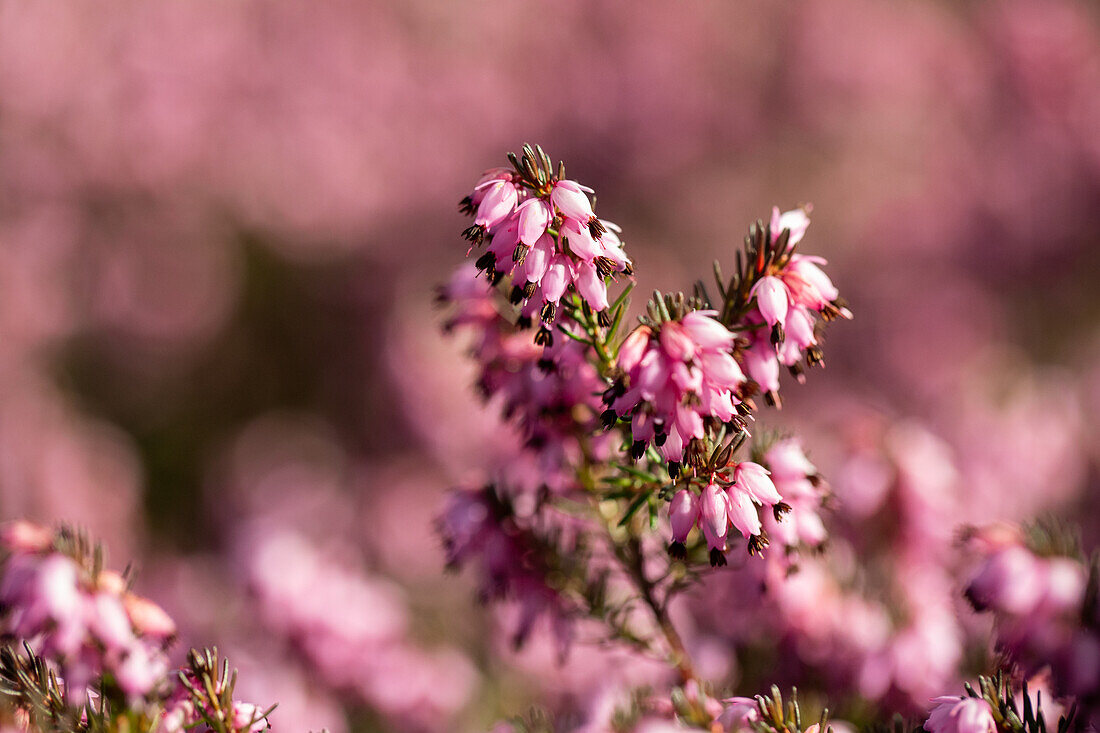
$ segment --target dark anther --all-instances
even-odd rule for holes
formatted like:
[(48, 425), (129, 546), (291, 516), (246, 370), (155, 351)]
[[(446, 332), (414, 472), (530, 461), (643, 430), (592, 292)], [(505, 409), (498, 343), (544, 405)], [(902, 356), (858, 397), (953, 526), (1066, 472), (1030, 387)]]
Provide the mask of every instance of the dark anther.
[(782, 406), (782, 402), (778, 392), (773, 390), (765, 393), (765, 400), (768, 405), (780, 409)]
[(537, 361), (538, 368), (544, 373), (549, 374), (554, 372), (556, 368), (556, 364), (552, 359), (542, 358)]
[(553, 335), (551, 330), (545, 326), (541, 326), (536, 333), (534, 340), (534, 344), (546, 347), (552, 346), (553, 342)]
[(523, 289), (518, 286), (514, 286), (510, 292), (509, 299), (514, 306), (520, 304), (524, 299)]
[(588, 228), (593, 238), (598, 239), (606, 232), (606, 229), (602, 223), (594, 216), (588, 221)]
[(726, 566), (727, 562), (725, 555), (723, 552), (715, 548), (710, 550), (709, 557), (711, 566), (714, 567)]
[(516, 325), (517, 329), (522, 330), (526, 330), (532, 326), (532, 320), (530, 316), (520, 315), (516, 321)]
[(498, 285), (505, 275), (505, 272), (492, 269), (488, 273), (490, 283), (494, 286)]
[(476, 209), (474, 208), (472, 197), (467, 196), (460, 201), (458, 206), (460, 213), (467, 215), (473, 215)]
[(527, 282), (523, 287), (523, 291), (524, 299), (528, 299), (533, 296), (537, 288), (537, 284), (533, 282)]
[(612, 273), (616, 271), (616, 265), (614, 261), (607, 257), (603, 256), (599, 256), (594, 259), (593, 263), (596, 268), (598, 276), (602, 279), (609, 277)]
[(601, 415), (601, 422), (605, 428), (609, 429), (615, 426), (618, 421), (618, 415), (613, 409), (606, 409)]
[(823, 352), (819, 346), (811, 346), (806, 353), (806, 361), (811, 366), (823, 366), (824, 362)]
[(616, 380), (609, 388), (605, 390), (602, 396), (602, 400), (604, 404), (609, 405), (625, 393), (626, 389), (622, 381)]
[(749, 538), (748, 545), (748, 553), (753, 556), (762, 554), (764, 550), (768, 547), (770, 543), (766, 533), (762, 531), (759, 535), (754, 535)]
[(772, 328), (771, 337), (771, 342), (773, 345), (778, 347), (785, 339), (785, 332), (783, 326), (777, 322)]
[(686, 559), (687, 554), (685, 545), (680, 542), (672, 542), (668, 549), (669, 556), (675, 559), (682, 560)]
[(793, 508), (785, 502), (780, 502), (773, 506), (773, 516), (777, 522), (782, 520)]
[(475, 262), (477, 268), (482, 271), (488, 270), (494, 268), (496, 260), (495, 256), (492, 253), (486, 252), (478, 258)]
[(654, 442), (656, 446), (660, 447), (664, 445), (668, 437), (666, 433), (662, 432), (657, 432), (654, 438)]
[(597, 320), (599, 325), (604, 328), (609, 328), (611, 325), (611, 321), (609, 313), (606, 309), (597, 313)]
[(631, 455), (634, 460), (640, 460), (646, 451), (647, 445), (645, 441), (636, 440), (632, 444), (630, 451)]
[(627, 260), (624, 266), (624, 270), (623, 271), (625, 275), (629, 276), (633, 276), (634, 272), (634, 268), (631, 260)]
[(530, 249), (528, 245), (519, 242), (513, 252), (513, 261), (518, 264), (522, 265)]
[(681, 469), (680, 462), (670, 461), (668, 464), (667, 468), (670, 478), (675, 479), (680, 475)]
[(464, 238), (476, 245), (480, 245), (484, 238), (486, 231), (484, 227), (475, 223), (462, 232)]
[(541, 311), (541, 318), (544, 323), (548, 324), (552, 324), (556, 317), (557, 305), (548, 301), (544, 305)]

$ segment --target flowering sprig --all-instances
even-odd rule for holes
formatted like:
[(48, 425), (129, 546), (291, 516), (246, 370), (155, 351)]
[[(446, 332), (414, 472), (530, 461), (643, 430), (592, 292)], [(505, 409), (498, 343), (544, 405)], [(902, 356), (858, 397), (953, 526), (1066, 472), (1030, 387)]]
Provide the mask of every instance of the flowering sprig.
[(270, 710), (233, 700), (236, 675), (215, 651), (191, 651), (187, 667), (173, 676), (169, 671), (165, 651), (176, 639), (176, 624), (158, 605), (131, 592), (128, 577), (104, 568), (102, 547), (82, 532), (65, 527), (55, 530), (20, 520), (0, 528), (0, 544), (4, 552), (0, 568), (0, 722), (13, 721), (28, 733), (181, 733), (186, 730), (201, 733), (257, 733), (268, 728)]
[[(518, 639), (534, 614), (547, 612), (565, 639), (570, 619), (587, 616), (607, 626), (609, 636), (665, 656), (687, 683), (695, 680), (694, 668), (668, 610), (671, 600), (698, 579), (700, 559), (723, 566), (733, 533), (741, 535), (750, 554), (763, 554), (774, 532), (787, 550), (820, 544), (825, 535), (818, 514), (823, 493), (817, 471), (794, 444), (765, 458), (766, 441), (753, 440), (753, 458), (745, 457), (759, 393), (778, 406), (778, 370), (782, 363), (801, 376), (800, 362), (822, 364), (822, 322), (851, 315), (821, 267), (825, 261), (795, 253), (809, 223), (808, 206), (753, 225), (729, 281), (714, 267), (719, 297), (713, 299), (700, 281), (689, 295), (655, 293), (633, 331), (621, 334), (633, 280), (612, 300), (606, 289), (620, 276), (633, 276), (633, 266), (622, 248), (619, 228), (595, 216), (593, 192), (566, 178), (564, 164), (554, 165), (540, 146), (525, 146), (521, 155), (509, 155), (511, 167), (488, 170), (459, 206), (474, 222), (463, 232), (472, 247), (485, 247), (474, 268), (461, 268), (439, 294), (449, 312), (444, 329), (465, 332), (479, 370), (478, 389), (522, 439), (511, 455), (489, 467), (485, 489), (456, 489), (439, 523), (452, 566), (472, 564), (481, 569), (480, 597), (516, 599), (525, 610)], [(671, 530), (670, 558), (654, 554), (654, 538)], [(541, 324), (533, 340), (522, 332), (537, 318)], [(638, 605), (648, 611), (648, 621), (632, 612)], [(475, 279), (475, 269), (488, 274), (487, 281)]]

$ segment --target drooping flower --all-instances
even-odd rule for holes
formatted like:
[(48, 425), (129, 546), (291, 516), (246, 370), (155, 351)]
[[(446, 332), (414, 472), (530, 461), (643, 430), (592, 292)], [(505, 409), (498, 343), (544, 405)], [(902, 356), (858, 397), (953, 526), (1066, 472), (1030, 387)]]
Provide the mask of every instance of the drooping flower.
[(674, 495), (669, 507), (669, 515), (673, 538), (669, 553), (676, 557), (685, 557), (685, 542), (688, 535), (697, 522), (700, 511), (698, 497), (688, 489), (682, 489)]

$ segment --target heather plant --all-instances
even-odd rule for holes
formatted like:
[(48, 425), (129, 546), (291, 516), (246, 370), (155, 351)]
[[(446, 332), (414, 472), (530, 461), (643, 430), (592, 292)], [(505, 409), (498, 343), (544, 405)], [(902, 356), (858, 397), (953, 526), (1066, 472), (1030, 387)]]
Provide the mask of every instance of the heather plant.
[[(846, 477), (881, 503), (894, 491), (895, 540), (879, 556), (896, 564), (880, 569), (891, 603), (859, 597), (836, 580), (826, 559), (828, 486), (795, 437), (766, 429), (764, 408), (780, 408), (782, 367), (800, 384), (811, 367), (824, 365), (823, 335), (828, 322), (853, 316), (817, 257), (801, 251), (810, 222), (808, 205), (753, 222), (730, 267), (715, 261), (712, 284), (698, 280), (681, 293), (654, 292), (631, 327), (628, 312), (636, 280), (623, 229), (595, 213), (595, 191), (573, 180), (537, 145), (508, 156), (511, 167), (488, 170), (459, 206), (474, 221), (464, 232), (475, 266), (463, 265), (439, 292), (446, 332), (461, 332), (477, 367), (477, 390), (521, 438), (510, 458), (487, 469), (483, 485), (453, 489), (437, 522), (452, 568), (475, 568), (480, 598), (518, 607), (512, 641), (522, 646), (540, 619), (554, 633), (562, 659), (577, 638), (617, 644), (663, 661), (678, 679), (657, 680), (658, 689), (621, 700), (604, 722), (555, 720), (538, 711), (507, 724), (516, 730), (655, 730), (678, 729), (781, 731), (822, 730), (829, 724), (820, 698), (810, 704), (821, 715), (805, 722), (797, 696), (722, 697), (699, 672), (674, 609), (679, 599), (699, 600), (693, 589), (714, 588), (728, 563), (736, 577), (756, 578), (769, 597), (741, 593), (742, 608), (725, 605), (725, 624), (733, 613), (804, 642), (813, 634), (834, 649), (823, 671), (837, 683), (859, 688), (842, 697), (891, 700), (939, 694), (956, 677), (964, 634), (956, 618), (955, 555), (944, 535), (957, 477), (936, 437), (914, 426), (899, 426), (887, 436), (886, 459), (854, 456)], [(1000, 663), (964, 698), (937, 697), (925, 728), (932, 733), (1045, 731), (1043, 712), (1028, 699), (1026, 681), (1053, 664), (1056, 694), (1086, 703), (1093, 694), (1094, 636), (1081, 623), (1086, 574), (1064, 561), (1031, 562), (1022, 547), (989, 547), (992, 553), (967, 593), (976, 606), (1026, 616), (1026, 621), (997, 620)], [(1062, 624), (1057, 635), (1034, 627), (1036, 617)], [(1057, 723), (1060, 731), (1088, 719), (1072, 714)], [(754, 602), (775, 610), (773, 619), (758, 619)], [(1022, 710), (1011, 695), (1024, 682)], [(1048, 645), (1035, 650), (1031, 636)]]

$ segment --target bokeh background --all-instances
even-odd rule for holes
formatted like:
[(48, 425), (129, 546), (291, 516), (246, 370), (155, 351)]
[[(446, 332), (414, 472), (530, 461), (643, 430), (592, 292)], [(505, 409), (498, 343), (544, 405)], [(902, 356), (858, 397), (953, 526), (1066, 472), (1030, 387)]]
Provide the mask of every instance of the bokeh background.
[[(805, 251), (823, 254), (857, 318), (831, 328), (826, 370), (787, 390), (788, 406), (775, 422), (797, 428), (844, 503), (871, 508), (843, 515), (863, 534), (877, 525), (857, 468), (844, 455), (900, 421), (929, 440), (931, 458), (906, 458), (917, 477), (951, 465), (944, 496), (930, 499), (942, 524), (1053, 513), (1082, 521), (1086, 543), (1097, 536), (1100, 382), (1100, 11), (1092, 1), (898, 2), (881, 0), (591, 3), (447, 2), (5, 2), (0, 16), (0, 515), (77, 522), (104, 539), (116, 567), (135, 559), (140, 591), (161, 601), (180, 620), (186, 643), (218, 643), (240, 668), (244, 698), (280, 702), (274, 728), (286, 731), (478, 730), (535, 702), (580, 707), (616, 661), (613, 653), (580, 648), (560, 671), (548, 641), (515, 654), (500, 631), (500, 614), (476, 606), (470, 579), (442, 574), (442, 551), (431, 525), (446, 487), (476, 480), (497, 423), (465, 390), (472, 376), (459, 344), (438, 335), (431, 290), (464, 258), (458, 202), (480, 173), (529, 140), (568, 162), (570, 175), (598, 190), (600, 215), (621, 223), (642, 291), (686, 288), (716, 257), (730, 259), (750, 221), (805, 202), (815, 206)], [(749, 674), (730, 665), (729, 641), (698, 619), (701, 656), (734, 688)]]

